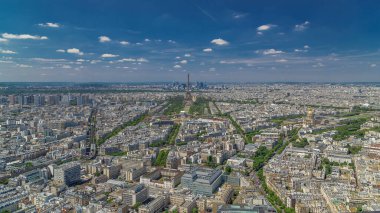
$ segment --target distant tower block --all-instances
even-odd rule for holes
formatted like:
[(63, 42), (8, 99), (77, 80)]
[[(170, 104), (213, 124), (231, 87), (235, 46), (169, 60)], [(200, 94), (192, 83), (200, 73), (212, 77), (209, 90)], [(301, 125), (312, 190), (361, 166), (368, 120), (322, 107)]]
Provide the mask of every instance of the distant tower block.
[(308, 107), (306, 115), (306, 118), (304, 120), (304, 124), (305, 126), (309, 126), (314, 125), (315, 121), (314, 123), (314, 109), (313, 109), (310, 107)]

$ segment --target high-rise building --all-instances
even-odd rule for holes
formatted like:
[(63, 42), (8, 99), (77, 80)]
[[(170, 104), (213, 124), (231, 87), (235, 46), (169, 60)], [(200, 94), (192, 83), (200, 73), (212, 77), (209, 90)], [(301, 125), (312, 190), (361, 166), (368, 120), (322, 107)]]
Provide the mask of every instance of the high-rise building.
[(120, 165), (111, 165), (113, 166), (108, 166), (103, 169), (103, 173), (110, 179), (115, 179), (119, 176), (121, 167)]
[(45, 97), (40, 95), (34, 95), (34, 105), (37, 106), (41, 106), (45, 104)]
[(90, 103), (90, 100), (88, 95), (81, 95), (77, 97), (77, 105), (86, 105)]
[(16, 96), (12, 95), (9, 95), (8, 98), (9, 104), (12, 105), (16, 104)]
[(70, 163), (64, 164), (54, 169), (54, 181), (59, 184), (65, 184), (69, 186), (73, 185), (79, 182), (80, 182), (80, 173), (81, 169), (79, 164), (77, 162), (74, 162)]
[(47, 103), (49, 105), (56, 105), (58, 104), (60, 100), (60, 96), (54, 95), (50, 95), (52, 96), (48, 96)]
[(18, 96), (17, 97), (17, 104), (22, 105), (24, 105), (24, 99), (22, 95)]
[(148, 199), (148, 197), (149, 193), (147, 188), (142, 184), (139, 184), (129, 189), (125, 192), (123, 193), (123, 197), (124, 203), (130, 206), (132, 206), (136, 204), (137, 203), (142, 203)]

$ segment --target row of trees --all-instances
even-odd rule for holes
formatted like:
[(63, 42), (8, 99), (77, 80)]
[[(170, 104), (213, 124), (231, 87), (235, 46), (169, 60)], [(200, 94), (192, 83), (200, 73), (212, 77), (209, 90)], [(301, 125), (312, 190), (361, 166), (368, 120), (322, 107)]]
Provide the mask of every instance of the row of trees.
[(271, 119), (270, 121), (277, 124), (278, 125), (282, 125), (283, 122), (290, 119), (302, 118), (304, 116), (302, 115), (286, 115), (288, 116), (284, 116)]
[(295, 209), (286, 207), (285, 205), (280, 198), (276, 195), (274, 191), (273, 191), (267, 186), (264, 174), (263, 175), (263, 170), (264, 169), (260, 168), (257, 173), (257, 175), (260, 181), (262, 187), (266, 194), (266, 197), (271, 204), (276, 208), (277, 212), (282, 212), (284, 211), (286, 213), (294, 213), (295, 211)]
[(166, 109), (164, 110), (164, 114), (167, 115), (174, 115), (180, 113), (181, 109), (182, 111), (184, 107), (184, 97), (182, 96), (175, 96), (177, 97), (173, 97), (168, 100), (168, 105)]
[(207, 109), (207, 112), (210, 113), (209, 105), (208, 105), (210, 100), (206, 98), (202, 97), (198, 97), (196, 101), (192, 104), (189, 110), (189, 113), (195, 115), (204, 115), (205, 113), (205, 109)]
[(117, 135), (118, 134), (127, 127), (130, 126), (134, 126), (143, 121), (148, 114), (147, 112), (130, 121), (124, 123), (124, 124), (117, 127), (110, 132), (106, 134), (102, 137), (98, 139), (96, 143), (97, 143), (98, 146), (102, 144), (108, 140), (109, 139)]
[(282, 212), (282, 210), (287, 213), (292, 213), (296, 211), (292, 208), (286, 208), (284, 204), (280, 198), (270, 189), (268, 187), (266, 183), (265, 177), (263, 173), (263, 167), (276, 153), (279, 154), (290, 144), (288, 143), (294, 143), (298, 138), (298, 129), (292, 129), (288, 134), (288, 139), (285, 143), (284, 139), (284, 135), (281, 135), (278, 143), (273, 149), (269, 150), (264, 146), (260, 146), (252, 158), (253, 162), (253, 169), (256, 171), (262, 187), (266, 194), (266, 197), (271, 204), (276, 208), (278, 212)]
[(232, 124), (241, 136), (244, 138), (246, 144), (247, 143), (252, 143), (252, 137), (247, 137), (247, 136), (245, 132), (238, 123), (234, 120), (230, 114), (225, 114), (224, 116), (228, 118)]
[(333, 136), (333, 139), (338, 141), (346, 139), (351, 136), (353, 135), (357, 137), (364, 137), (365, 133), (365, 130), (361, 130), (361, 125), (365, 123), (368, 120), (365, 118), (360, 118), (356, 119), (349, 119), (341, 122), (342, 126), (337, 127), (334, 129), (338, 132)]
[(169, 153), (169, 150), (167, 150), (161, 149), (156, 159), (153, 164), (155, 166), (164, 166), (166, 165), (166, 161)]
[(150, 147), (159, 147), (170, 144), (170, 145), (174, 145), (176, 137), (177, 137), (180, 128), (180, 124), (174, 124), (171, 128), (168, 136), (166, 140), (162, 140), (154, 142), (150, 144)]

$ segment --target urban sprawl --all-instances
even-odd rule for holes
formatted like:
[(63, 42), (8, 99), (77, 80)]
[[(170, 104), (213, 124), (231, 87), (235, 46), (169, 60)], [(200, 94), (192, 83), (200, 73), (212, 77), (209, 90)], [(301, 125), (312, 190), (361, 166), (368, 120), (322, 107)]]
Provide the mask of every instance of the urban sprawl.
[(0, 212), (58, 212), (89, 213), (134, 212), (145, 213), (168, 212), (194, 213), (199, 212), (235, 212), (292, 213), (365, 212), (380, 211), (380, 86), (368, 84), (222, 84), (190, 83), (189, 75), (186, 83), (138, 84), (84, 84), (79, 87), (75, 85), (21, 84), (3, 84), (0, 88)]

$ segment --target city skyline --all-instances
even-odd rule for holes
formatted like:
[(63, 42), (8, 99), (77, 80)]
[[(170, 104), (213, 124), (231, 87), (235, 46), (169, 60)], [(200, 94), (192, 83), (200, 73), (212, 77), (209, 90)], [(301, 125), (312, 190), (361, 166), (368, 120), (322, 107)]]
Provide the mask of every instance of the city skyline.
[(375, 1), (289, 1), (285, 2), (271, 1), (264, 2), (256, 1), (167, 1), (163, 2), (147, 1), (65, 1), (64, 3), (39, 0), (34, 2), (22, 1), (4, 1), (0, 10), (0, 82), (164, 82), (183, 81), (188, 72), (194, 81), (219, 82), (378, 82), (380, 78), (378, 60), (380, 55), (379, 46), (380, 27), (378, 21), (380, 4)]

